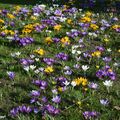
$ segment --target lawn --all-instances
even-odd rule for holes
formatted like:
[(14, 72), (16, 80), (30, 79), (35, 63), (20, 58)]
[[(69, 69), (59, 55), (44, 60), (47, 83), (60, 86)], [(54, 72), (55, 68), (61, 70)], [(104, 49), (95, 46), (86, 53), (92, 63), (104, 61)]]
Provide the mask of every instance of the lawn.
[(120, 18), (118, 9), (113, 8), (97, 9), (99, 5), (95, 6), (88, 6), (82, 9), (80, 8), (72, 2), (63, 5), (59, 4), (47, 3), (45, 6), (46, 0), (36, 5), (36, 1), (32, 2), (25, 0), (24, 2), (18, 1), (6, 1), (8, 0), (0, 2), (0, 119), (7, 120), (86, 120), (120, 120), (120, 54)]

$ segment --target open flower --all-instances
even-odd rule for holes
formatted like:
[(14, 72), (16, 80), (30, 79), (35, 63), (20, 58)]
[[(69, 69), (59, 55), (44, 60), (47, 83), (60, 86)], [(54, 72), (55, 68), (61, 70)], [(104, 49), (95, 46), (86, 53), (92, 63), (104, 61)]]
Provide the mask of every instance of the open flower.
[(61, 97), (60, 96), (56, 96), (52, 98), (52, 101), (55, 103), (60, 103), (61, 99)]
[(101, 98), (100, 103), (105, 106), (109, 104), (109, 101), (106, 99), (102, 99)]
[(40, 48), (41, 49), (34, 50), (34, 52), (42, 56), (46, 53), (45, 52), (44, 50)]
[(54, 30), (60, 31), (59, 30), (63, 27), (61, 25), (56, 25), (54, 26)]
[(31, 92), (31, 96), (37, 97), (40, 96), (40, 92), (36, 90), (32, 90)]
[(90, 67), (86, 65), (82, 65), (82, 67), (83, 71), (87, 71), (89, 68)]
[(107, 80), (104, 82), (102, 83), (107, 87), (111, 87), (113, 85), (113, 81)]
[(47, 66), (49, 67), (46, 67), (44, 71), (49, 74), (50, 72), (51, 74), (54, 70), (52, 66)]
[(10, 71), (6, 73), (8, 74), (8, 75), (11, 80), (13, 80), (15, 76), (15, 73)]
[(47, 37), (46, 36), (45, 41), (47, 44), (50, 44), (54, 41), (50, 38), (52, 37)]

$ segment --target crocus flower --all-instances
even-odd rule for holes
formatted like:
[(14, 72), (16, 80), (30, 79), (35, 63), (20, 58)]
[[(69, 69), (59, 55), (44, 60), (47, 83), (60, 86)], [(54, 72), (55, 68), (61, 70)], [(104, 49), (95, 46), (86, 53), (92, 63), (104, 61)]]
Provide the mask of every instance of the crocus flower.
[(44, 58), (43, 60), (47, 65), (51, 65), (56, 61), (54, 59), (50, 58)]
[(14, 117), (19, 113), (19, 108), (17, 106), (15, 109), (14, 107), (11, 111), (10, 109), (10, 115)]
[(13, 80), (15, 76), (15, 73), (10, 71), (11, 72), (7, 72), (8, 75), (11, 80)]
[(59, 59), (64, 61), (68, 60), (68, 55), (64, 53), (60, 52), (62, 53), (60, 53), (55, 56)]
[(60, 113), (60, 110), (49, 104), (47, 105), (46, 105), (45, 109), (46, 109), (48, 113), (52, 115), (56, 115)]
[(45, 103), (48, 101), (46, 97), (44, 95), (42, 98), (42, 102)]
[(104, 57), (103, 59), (106, 63), (111, 61), (111, 58), (109, 57)]
[(96, 83), (91, 82), (91, 84), (90, 82), (88, 86), (90, 87), (88, 88), (97, 89), (98, 88), (98, 84)]
[(60, 96), (56, 96), (52, 98), (52, 101), (55, 103), (60, 103), (61, 99), (61, 97)]
[(101, 98), (100, 103), (105, 106), (109, 104), (109, 101), (106, 99), (102, 99)]
[(30, 101), (31, 104), (37, 102), (39, 100), (36, 98), (32, 98)]
[(56, 10), (55, 10), (54, 14), (58, 16), (61, 16), (62, 15), (62, 11), (58, 9)]
[(85, 119), (89, 119), (98, 117), (99, 113), (95, 111), (87, 111), (83, 112), (83, 115)]
[(113, 85), (113, 81), (107, 80), (102, 83), (107, 87), (111, 87)]
[(47, 82), (45, 81), (40, 81), (40, 88), (44, 90), (47, 86)]
[(31, 107), (23, 105), (21, 106), (19, 106), (19, 111), (22, 113), (30, 113), (32, 111)]
[(36, 97), (40, 96), (40, 92), (36, 90), (32, 90), (31, 93), (31, 95)]
[(89, 66), (85, 65), (80, 66), (82, 67), (83, 71), (87, 71), (89, 68)]
[(36, 115), (39, 111), (40, 110), (36, 107), (34, 107), (33, 110)]

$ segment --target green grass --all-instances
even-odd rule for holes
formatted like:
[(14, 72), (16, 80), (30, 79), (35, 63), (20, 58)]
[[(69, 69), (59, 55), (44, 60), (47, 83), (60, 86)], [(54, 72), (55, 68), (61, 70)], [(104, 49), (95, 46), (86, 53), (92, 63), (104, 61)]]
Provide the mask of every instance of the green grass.
[[(36, 48), (40, 47), (48, 51), (45, 57), (52, 57), (59, 52), (65, 52), (69, 54), (71, 54), (70, 52), (71, 48), (67, 47), (61, 48), (63, 47), (59, 46), (58, 45), (56, 49), (56, 44), (47, 45), (44, 43), (44, 39), (46, 35), (45, 31), (41, 34), (32, 34), (32, 36), (35, 40), (35, 43), (32, 44), (25, 47), (20, 47), (16, 45), (11, 44), (11, 42), (6, 39), (2, 38), (0, 38), (0, 116), (4, 115), (8, 116), (4, 119), (7, 120), (13, 120), (11, 119), (20, 120), (42, 120), (41, 116), (39, 115), (32, 114), (28, 115), (21, 114), (16, 118), (11, 118), (9, 115), (9, 111), (15, 106), (21, 105), (24, 104), (29, 105), (29, 100), (30, 98), (28, 94), (32, 90), (37, 88), (31, 83), (34, 77), (34, 74), (29, 74), (23, 70), (23, 69), (19, 63), (19, 60), (15, 59), (11, 57), (11, 53), (13, 53), (18, 51), (22, 52), (19, 58), (24, 58), (29, 57), (30, 54), (33, 54), (33, 50), (38, 49)], [(105, 86), (103, 86), (102, 81), (97, 79), (98, 78), (94, 77), (95, 67), (94, 61), (92, 61), (91, 64), (91, 71), (88, 72), (87, 76), (89, 80), (93, 81), (98, 83), (100, 88), (96, 91), (91, 90), (89, 89), (85, 96), (82, 92), (81, 88), (70, 90), (66, 90), (65, 93), (64, 93), (60, 95), (64, 98), (62, 103), (60, 104), (61, 108), (64, 108), (66, 105), (66, 109), (63, 109), (61, 113), (60, 115), (50, 118), (48, 117), (44, 120), (84, 120), (82, 113), (83, 111), (88, 110), (95, 110), (101, 113), (100, 117), (97, 119), (102, 120), (119, 120), (120, 118), (119, 111), (120, 113), (120, 88), (119, 90), (120, 82), (120, 72), (119, 67), (114, 69), (116, 70), (117, 75), (117, 79), (114, 83), (114, 84), (111, 88), (109, 94), (107, 91)], [(113, 52), (109, 55), (114, 58), (113, 59), (111, 63), (111, 67), (112, 66), (114, 62), (120, 62), (120, 54), (116, 51), (120, 49), (119, 40), (119, 33), (117, 33), (113, 31), (112, 32), (108, 30), (105, 34), (109, 34), (111, 38), (111, 39), (110, 43), (106, 44), (101, 40), (99, 41), (95, 41), (94, 39), (91, 40), (93, 44), (92, 45), (85, 41), (85, 44), (89, 47), (85, 49), (92, 49), (97, 45), (102, 45), (106, 48), (111, 48)], [(64, 24), (64, 27), (60, 33), (53, 32), (52, 37), (56, 36), (63, 37), (66, 31), (68, 31), (72, 28)], [(98, 101), (103, 98), (108, 98), (110, 102), (110, 105), (106, 107), (102, 106)], [(13, 81), (9, 79), (6, 73), (8, 71), (15, 71), (15, 78)], [(104, 13), (100, 13), (98, 20), (105, 18), (105, 19), (109, 19), (108, 17), (109, 15)], [(83, 74), (80, 70), (80, 72), (76, 71), (75, 76), (70, 76), (67, 78), (72, 79), (81, 75), (83, 76)], [(73, 65), (75, 61), (72, 58), (71, 61), (66, 62), (66, 65), (73, 66)], [(4, 6), (0, 3), (0, 8), (13, 9), (11, 8), (10, 8), (9, 4)], [(82, 101), (82, 105), (80, 106), (75, 103), (79, 100)], [(77, 40), (72, 40), (71, 39), (72, 43), (77, 43)], [(16, 3), (11, 1), (10, 4), (12, 3), (19, 4), (20, 1), (16, 2)], [(102, 39), (104, 35), (104, 32), (100, 37), (100, 39)], [(40, 66), (47, 66), (44, 64), (40, 65), (42, 64), (39, 63)], [(59, 75), (59, 71), (57, 71), (58, 75), (55, 74), (55, 77)], [(55, 68), (59, 70), (59, 67), (55, 66), (57, 67)], [(85, 37), (85, 40), (87, 40), (87, 37)], [(95, 62), (97, 63), (97, 61), (95, 58)], [(46, 75), (44, 79), (47, 79)], [(53, 79), (51, 75), (50, 79)], [(101, 67), (102, 65), (104, 63), (101, 63)], [(79, 29), (79, 27), (76, 28)], [(48, 94), (50, 94), (49, 91)], [(25, 4), (27, 3), (22, 3)]]

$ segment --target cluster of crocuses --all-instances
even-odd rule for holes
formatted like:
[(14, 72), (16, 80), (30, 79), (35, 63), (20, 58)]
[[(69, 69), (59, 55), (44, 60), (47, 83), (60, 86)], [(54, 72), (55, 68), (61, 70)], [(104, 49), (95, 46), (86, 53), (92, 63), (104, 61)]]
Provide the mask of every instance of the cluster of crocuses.
[[(111, 87), (114, 79), (115, 81), (117, 77), (116, 71), (119, 65), (117, 59), (114, 64), (112, 64), (114, 55), (109, 44), (112, 40), (111, 35), (105, 32), (109, 30), (116, 33), (120, 32), (120, 27), (117, 23), (119, 19), (116, 17), (111, 16), (108, 20), (103, 19), (97, 20), (100, 16), (99, 14), (95, 14), (91, 12), (85, 12), (80, 9), (74, 7), (70, 7), (66, 5), (58, 6), (60, 5), (53, 5), (53, 7), (47, 7), (44, 5), (37, 5), (30, 9), (26, 7), (15, 6), (12, 11), (4, 10), (0, 11), (1, 16), (0, 23), (1, 23), (0, 36), (4, 39), (9, 39), (18, 44), (24, 46), (31, 44), (37, 41), (38, 42), (42, 43), (37, 49), (35, 45), (35, 51), (34, 49), (31, 55), (31, 51), (26, 58), (19, 56), (18, 60), (23, 69), (27, 72), (33, 81), (29, 83), (36, 87), (29, 93), (30, 99), (29, 106), (25, 105), (21, 105), (12, 109), (9, 113), (13, 116), (16, 116), (20, 113), (42, 113), (43, 117), (48, 114), (52, 116), (59, 114), (62, 110), (66, 110), (68, 108), (64, 105), (64, 101), (68, 99), (66, 96), (70, 97), (69, 99), (71, 103), (81, 101), (83, 101), (82, 98), (78, 98), (78, 95), (73, 97), (71, 93), (79, 91), (82, 95), (85, 100), (87, 94), (90, 98), (88, 92), (92, 90), (95, 92), (100, 89), (99, 82), (108, 87)], [(91, 119), (100, 116), (100, 111), (92, 111), (92, 106), (86, 110), (86, 106), (82, 105), (84, 111), (82, 111), (85, 119)], [(12, 70), (7, 73), (11, 80), (15, 79), (15, 74)], [(103, 100), (99, 102), (103, 105), (108, 105), (109, 100)], [(11, 56), (17, 57), (18, 53)], [(66, 103), (69, 109), (69, 103), (70, 102)], [(95, 79), (94, 81), (90, 76), (94, 77)], [(96, 79), (100, 82), (95, 81)]]
[(16, 36), (15, 35), (13, 40), (21, 46), (25, 46), (30, 44), (34, 42), (33, 38), (29, 37), (25, 37), (21, 38)]

